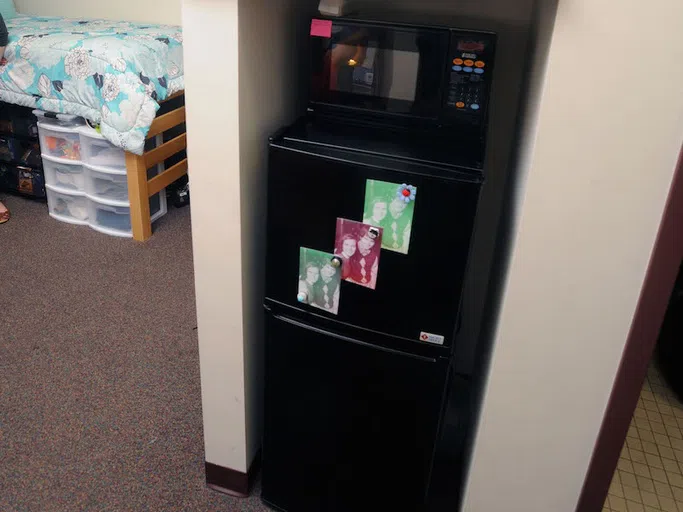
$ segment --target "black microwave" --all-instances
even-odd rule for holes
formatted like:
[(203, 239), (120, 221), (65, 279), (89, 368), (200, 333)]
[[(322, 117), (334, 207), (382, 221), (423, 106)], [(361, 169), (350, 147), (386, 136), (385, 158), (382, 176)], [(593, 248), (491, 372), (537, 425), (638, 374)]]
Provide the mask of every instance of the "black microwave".
[(320, 112), (330, 115), (388, 121), (393, 124), (404, 122), (409, 125), (420, 123), (428, 126), (449, 127), (474, 124), (484, 128), (487, 119), (496, 37), (495, 33), (452, 28), (369, 21), (352, 18), (316, 18), (311, 21), (310, 34), (312, 52), (309, 112)]

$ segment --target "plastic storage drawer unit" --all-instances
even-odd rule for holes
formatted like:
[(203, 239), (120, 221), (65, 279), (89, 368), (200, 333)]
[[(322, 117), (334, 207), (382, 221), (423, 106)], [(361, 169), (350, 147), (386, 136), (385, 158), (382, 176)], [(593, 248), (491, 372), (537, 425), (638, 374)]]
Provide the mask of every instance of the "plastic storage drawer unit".
[(33, 113), (38, 119), (38, 129), (41, 149), (43, 154), (55, 158), (70, 160), (81, 160), (80, 149), (80, 128), (84, 125), (84, 121), (81, 117), (74, 115), (50, 113), (39, 110), (34, 110)]
[(83, 225), (88, 224), (88, 198), (82, 193), (67, 193), (57, 190), (49, 185), (47, 185), (46, 190), (48, 202), (49, 215), (61, 221), (73, 224), (79, 224)]
[(80, 128), (82, 162), (93, 166), (117, 169), (125, 171), (126, 167), (125, 156), (125, 151), (121, 148), (117, 147), (112, 144), (96, 131), (88, 126), (84, 126)]
[(89, 214), (91, 218), (90, 225), (95, 230), (108, 234), (116, 236), (132, 236), (132, 232), (130, 210), (130, 206), (120, 206), (109, 204), (99, 203), (90, 199), (89, 204)]
[(48, 156), (43, 156), (43, 165), (46, 183), (50, 186), (64, 192), (85, 192), (85, 182), (86, 178), (83, 166), (78, 162), (62, 161), (54, 159)]
[(128, 190), (127, 175), (126, 171), (116, 171), (109, 168), (104, 168), (96, 167), (86, 164), (86, 176), (85, 183), (87, 196), (94, 200), (123, 202), (128, 203)]
[(37, 110), (32, 110), (33, 114), (38, 118), (38, 122), (53, 126), (76, 128), (84, 126), (85, 122), (83, 118), (79, 116), (71, 114), (56, 113)]
[[(88, 202), (89, 226), (95, 230), (109, 235), (129, 238), (133, 236), (129, 203), (125, 202), (98, 200), (90, 196)], [(162, 216), (167, 212), (165, 189), (149, 198), (150, 204), (151, 221), (153, 222)]]
[(78, 128), (66, 127), (39, 122), (38, 125), (41, 150), (43, 155), (64, 160), (73, 160), (77, 161), (81, 159), (80, 144), (80, 136)]

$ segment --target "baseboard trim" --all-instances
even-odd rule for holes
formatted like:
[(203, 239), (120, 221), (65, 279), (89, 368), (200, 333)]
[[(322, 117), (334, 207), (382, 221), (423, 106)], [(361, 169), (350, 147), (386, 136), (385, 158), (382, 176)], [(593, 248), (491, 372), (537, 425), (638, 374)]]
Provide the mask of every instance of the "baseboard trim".
[(205, 470), (207, 487), (215, 491), (235, 497), (244, 498), (248, 497), (256, 476), (260, 468), (261, 455), (259, 450), (246, 473), (211, 463), (205, 461)]

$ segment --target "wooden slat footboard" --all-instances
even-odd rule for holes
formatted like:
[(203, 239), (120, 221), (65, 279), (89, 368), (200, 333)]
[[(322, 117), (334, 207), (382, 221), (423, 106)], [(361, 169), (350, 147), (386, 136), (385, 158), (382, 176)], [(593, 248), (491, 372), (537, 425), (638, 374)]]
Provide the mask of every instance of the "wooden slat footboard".
[[(187, 173), (188, 166), (187, 157), (150, 179), (147, 178), (147, 170), (186, 149), (186, 134), (183, 133), (157, 147), (146, 152), (141, 156), (126, 152), (126, 160), (133, 238), (138, 241), (145, 241), (151, 237), (152, 231), (149, 203), (149, 198), (169, 185), (182, 176)], [(148, 139), (163, 133), (185, 122), (185, 106), (180, 106), (156, 117), (147, 136)], [(178, 93), (165, 100), (162, 104), (180, 97), (184, 93)]]

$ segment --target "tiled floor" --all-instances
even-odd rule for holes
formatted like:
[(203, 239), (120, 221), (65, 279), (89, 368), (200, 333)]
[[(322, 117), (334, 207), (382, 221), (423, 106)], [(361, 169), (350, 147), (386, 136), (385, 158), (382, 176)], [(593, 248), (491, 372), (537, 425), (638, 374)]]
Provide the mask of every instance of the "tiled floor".
[(603, 511), (628, 512), (652, 512), (656, 511), (673, 512), (683, 512), (683, 406), (667, 387), (655, 368), (651, 365), (638, 402), (609, 492)]

